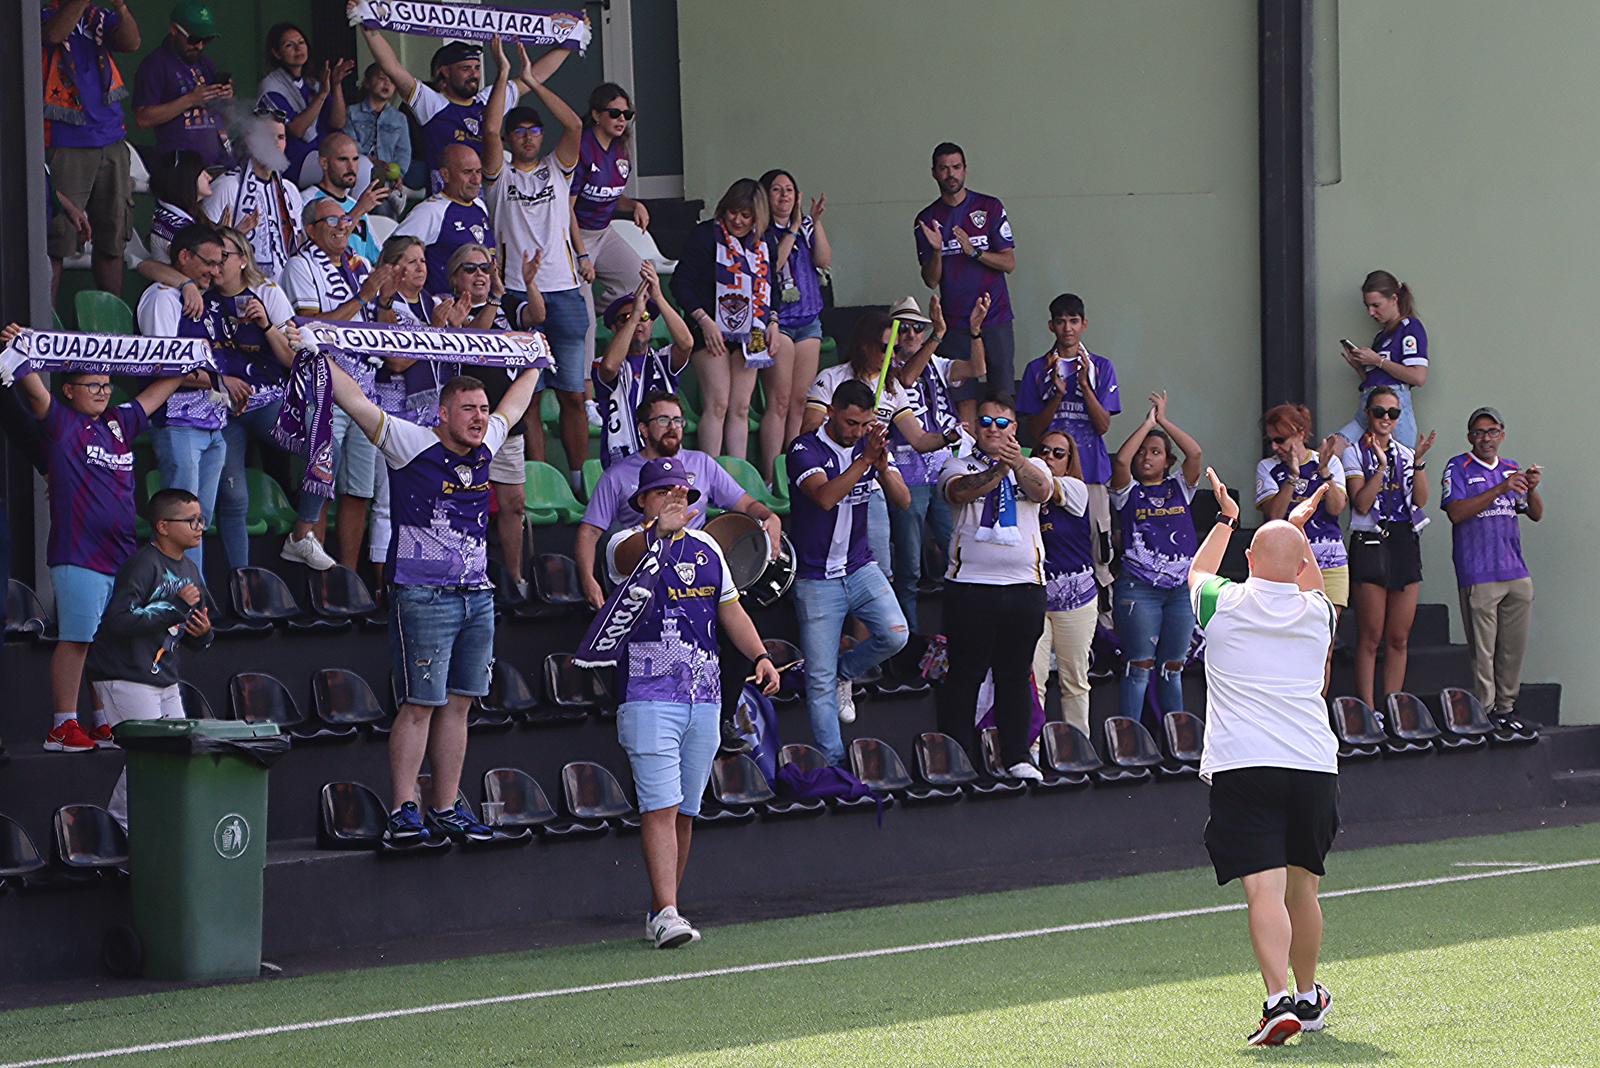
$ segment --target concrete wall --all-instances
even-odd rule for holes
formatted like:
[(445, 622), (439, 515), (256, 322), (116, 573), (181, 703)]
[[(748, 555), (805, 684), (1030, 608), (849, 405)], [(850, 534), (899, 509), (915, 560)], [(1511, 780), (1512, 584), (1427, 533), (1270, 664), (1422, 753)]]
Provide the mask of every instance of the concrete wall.
[[(1321, 424), (1334, 430), (1355, 411), (1355, 377), (1338, 356), (1337, 338), (1371, 339), (1357, 290), (1367, 270), (1388, 268), (1413, 287), (1432, 350), (1430, 381), (1416, 396), (1420, 426), (1441, 432), (1428, 469), (1437, 502), (1438, 474), (1447, 458), (1465, 450), (1465, 418), (1477, 404), (1495, 404), (1507, 418), (1506, 456), (1545, 465), (1546, 520), (1523, 526), (1524, 548), (1539, 594), (1525, 677), (1560, 680), (1566, 687), (1564, 721), (1600, 721), (1600, 707), (1584, 699), (1600, 682), (1592, 635), (1597, 582), (1590, 539), (1600, 517), (1595, 495), (1576, 492), (1594, 436), (1588, 399), (1600, 394), (1600, 368), (1594, 359), (1594, 284), (1600, 273), (1600, 229), (1593, 201), (1600, 160), (1592, 112), (1600, 75), (1592, 59), (1600, 42), (1600, 8), (1580, 0), (1553, 0), (1530, 11), (1485, 0), (1418, 0), (1405, 4), (1345, 0), (1318, 11), (1319, 45), (1334, 55), (1319, 66), (1319, 176), (1317, 240), (1319, 369), (1323, 379)], [(1424, 600), (1456, 603), (1448, 520), (1435, 507), (1435, 522), (1423, 533)]]
[(839, 303), (886, 303), (909, 292), (925, 300), (913, 252), (911, 218), (938, 194), (929, 172), (931, 147), (948, 138), (966, 147), (970, 186), (1005, 200), (1019, 247), (1010, 289), (1017, 314), (1018, 365), (1048, 348), (1047, 304), (1060, 291), (1077, 291), (1088, 303), (1091, 347), (1115, 360), (1129, 409), (1111, 427), (1112, 448), (1142, 419), (1147, 393), (1158, 387), (1172, 391), (1172, 416), (1198, 437), (1217, 466), (1242, 481), (1257, 459), (1258, 350), (1255, 4), (1246, 0), (973, 4), (945, 0), (869, 5), (822, 0), (800, 7), (771, 0), (703, 1), (680, 6), (686, 196), (714, 203), (731, 181), (778, 165), (794, 171), (805, 195), (826, 192)]

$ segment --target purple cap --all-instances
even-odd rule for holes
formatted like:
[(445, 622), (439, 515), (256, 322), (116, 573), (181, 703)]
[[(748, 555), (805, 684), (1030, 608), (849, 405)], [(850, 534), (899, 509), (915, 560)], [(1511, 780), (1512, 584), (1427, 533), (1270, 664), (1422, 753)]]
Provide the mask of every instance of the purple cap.
[[(603, 314), (602, 320), (608, 328), (614, 327), (616, 321), (626, 314), (633, 304), (635, 297), (631, 294), (625, 294), (608, 305)], [(659, 309), (654, 299), (647, 301), (647, 312), (652, 318), (659, 317)]]
[(630, 499), (630, 504), (637, 510), (643, 512), (639, 499), (647, 492), (672, 487), (682, 487), (688, 490), (688, 502), (692, 504), (700, 498), (700, 492), (692, 487), (692, 475), (683, 461), (675, 457), (663, 457), (648, 461), (641, 469), (638, 488)]

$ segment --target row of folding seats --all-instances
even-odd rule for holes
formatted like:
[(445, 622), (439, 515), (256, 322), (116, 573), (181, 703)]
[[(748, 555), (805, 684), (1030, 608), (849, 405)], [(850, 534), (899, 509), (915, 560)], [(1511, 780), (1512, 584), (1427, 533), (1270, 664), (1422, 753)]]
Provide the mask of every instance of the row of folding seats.
[(1437, 717), (1420, 697), (1403, 691), (1388, 695), (1385, 715), (1381, 715), (1359, 698), (1344, 696), (1332, 699), (1329, 719), (1339, 742), (1341, 760), (1369, 759), (1381, 756), (1419, 755), (1434, 752), (1465, 752), (1491, 745), (1523, 745), (1538, 742), (1538, 728), (1510, 716), (1491, 718), (1475, 695), (1465, 689), (1452, 687), (1441, 690)]
[(52, 820), (52, 857), (46, 858), (37, 848), (25, 828), (11, 818), (0, 814), (0, 891), (67, 885), (126, 874), (128, 847), (126, 834), (105, 809), (91, 804), (68, 804), (57, 809)]

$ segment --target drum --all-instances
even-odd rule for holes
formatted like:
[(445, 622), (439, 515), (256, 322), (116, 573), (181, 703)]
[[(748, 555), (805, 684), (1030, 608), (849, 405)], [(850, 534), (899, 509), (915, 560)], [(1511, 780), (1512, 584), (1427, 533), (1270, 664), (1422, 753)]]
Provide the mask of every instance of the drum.
[[(727, 562), (733, 584), (742, 596), (760, 607), (771, 607), (792, 587), (796, 573), (793, 547), (786, 534), (780, 536), (780, 550), (776, 559), (771, 557), (769, 540), (765, 530), (759, 522), (744, 513), (727, 512), (707, 522), (702, 530), (717, 542)], [(625, 576), (631, 573), (643, 556), (646, 546), (644, 531), (637, 531), (625, 536), (618, 534), (607, 547), (617, 573)]]

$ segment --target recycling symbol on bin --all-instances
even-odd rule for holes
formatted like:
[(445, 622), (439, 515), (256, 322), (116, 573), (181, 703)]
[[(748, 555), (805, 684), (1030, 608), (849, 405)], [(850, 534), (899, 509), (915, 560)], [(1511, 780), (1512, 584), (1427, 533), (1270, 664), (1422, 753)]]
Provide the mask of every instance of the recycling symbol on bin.
[(219, 856), (226, 860), (232, 860), (241, 857), (247, 850), (250, 838), (250, 827), (245, 818), (236, 813), (231, 813), (221, 818), (214, 829), (214, 846)]

